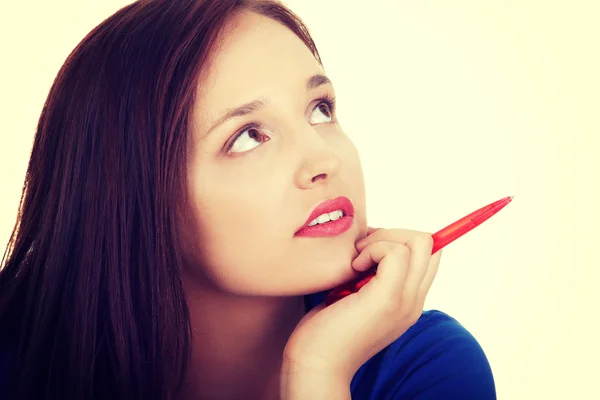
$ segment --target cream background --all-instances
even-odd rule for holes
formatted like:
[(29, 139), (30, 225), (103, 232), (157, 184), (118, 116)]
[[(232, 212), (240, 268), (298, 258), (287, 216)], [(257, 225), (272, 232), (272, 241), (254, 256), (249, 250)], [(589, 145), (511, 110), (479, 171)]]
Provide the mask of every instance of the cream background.
[[(370, 225), (435, 231), (467, 213), (502, 197), (516, 195), (514, 201), (489, 221), (445, 249), (439, 273), (425, 308), (438, 308), (454, 316), (474, 334), (487, 353), (494, 372), (499, 399), (600, 399), (598, 326), (600, 297), (594, 290), (600, 276), (595, 250), (600, 234), (592, 230), (599, 226), (600, 121), (600, 7), (596, 1), (391, 1), (291, 0), (287, 2), (309, 26), (336, 88), (341, 122), (360, 150), (365, 172)], [(98, 23), (130, 0), (4, 2), (0, 9), (0, 250), (4, 249), (14, 222), (35, 126), (52, 80), (69, 52)]]

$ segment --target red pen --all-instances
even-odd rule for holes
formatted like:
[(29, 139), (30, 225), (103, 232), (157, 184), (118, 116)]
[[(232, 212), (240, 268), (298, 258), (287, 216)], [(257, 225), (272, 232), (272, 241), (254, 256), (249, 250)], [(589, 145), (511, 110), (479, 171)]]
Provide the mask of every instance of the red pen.
[[(514, 196), (510, 196), (496, 201), (473, 212), (433, 234), (432, 233), (433, 242), (432, 255), (436, 252), (481, 224), (510, 203)], [(356, 292), (370, 280), (376, 274), (376, 267), (366, 272), (357, 279), (332, 289), (329, 293), (325, 301), (327, 306), (333, 304), (349, 294)]]

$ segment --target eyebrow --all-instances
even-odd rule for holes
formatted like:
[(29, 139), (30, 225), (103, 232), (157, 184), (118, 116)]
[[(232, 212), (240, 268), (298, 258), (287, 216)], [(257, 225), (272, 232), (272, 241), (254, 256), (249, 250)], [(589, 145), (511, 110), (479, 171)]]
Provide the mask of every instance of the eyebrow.
[[(203, 137), (207, 137), (209, 133), (213, 131), (217, 127), (230, 119), (237, 117), (248, 115), (264, 107), (268, 101), (263, 97), (249, 102), (237, 107), (228, 110), (219, 118), (216, 121)], [(327, 84), (331, 84), (330, 80), (326, 75), (318, 74), (311, 77), (307, 80), (306, 87), (307, 91), (314, 89)]]

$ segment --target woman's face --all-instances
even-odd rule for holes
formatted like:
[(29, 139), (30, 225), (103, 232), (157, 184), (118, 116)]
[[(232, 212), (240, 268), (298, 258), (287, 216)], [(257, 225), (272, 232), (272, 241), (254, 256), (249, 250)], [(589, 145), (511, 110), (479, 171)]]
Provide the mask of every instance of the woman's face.
[[(227, 28), (223, 43), (213, 55), (210, 66), (200, 78), (192, 125), (192, 147), (188, 175), (192, 207), (190, 218), (186, 221), (194, 232), (190, 237), (193, 248), (186, 249), (185, 279), (233, 293), (248, 295), (301, 295), (331, 288), (354, 276), (350, 263), (357, 254), (353, 243), (366, 234), (365, 197), (362, 169), (356, 149), (321, 98), (334, 97), (333, 85), (325, 80), (312, 78), (325, 72), (303, 42), (291, 31), (276, 21), (251, 13), (244, 13)], [(320, 202), (345, 195), (354, 205), (354, 222), (350, 229), (335, 237), (303, 237), (294, 235)], [(220, 118), (235, 108), (250, 103), (254, 105), (224, 121)], [(316, 87), (307, 88), (309, 81)]]

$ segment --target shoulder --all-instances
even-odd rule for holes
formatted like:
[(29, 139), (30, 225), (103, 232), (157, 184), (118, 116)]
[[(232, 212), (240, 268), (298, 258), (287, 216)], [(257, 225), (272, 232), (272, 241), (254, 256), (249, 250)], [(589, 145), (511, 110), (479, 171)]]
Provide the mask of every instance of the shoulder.
[(398, 399), (425, 400), (434, 399), (491, 400), (496, 399), (495, 386), (491, 369), (485, 353), (472, 334), (455, 319), (440, 310), (424, 311), (418, 321), (399, 338), (363, 365), (354, 376), (351, 387), (352, 399)]

